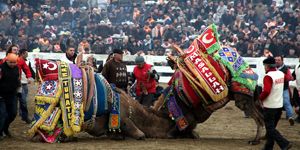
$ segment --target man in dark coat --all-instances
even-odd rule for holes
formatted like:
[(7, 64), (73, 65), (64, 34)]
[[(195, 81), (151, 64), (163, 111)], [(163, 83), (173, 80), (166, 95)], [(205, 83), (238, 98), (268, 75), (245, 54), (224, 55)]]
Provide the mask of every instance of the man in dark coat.
[(17, 88), (20, 87), (19, 72), (17, 65), (18, 56), (16, 54), (10, 53), (6, 56), (6, 61), (2, 64), (0, 66), (0, 117), (0, 140), (2, 140), (4, 136), (4, 134), (8, 137), (12, 136), (11, 135), (8, 129), (9, 129), (9, 124), (13, 122), (16, 116), (17, 112), (17, 103), (16, 96)]

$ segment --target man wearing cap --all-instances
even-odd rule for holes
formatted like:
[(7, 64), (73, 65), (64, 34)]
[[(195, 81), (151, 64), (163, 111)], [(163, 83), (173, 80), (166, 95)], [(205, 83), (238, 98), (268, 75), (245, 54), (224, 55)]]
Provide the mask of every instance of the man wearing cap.
[(13, 122), (15, 118), (17, 113), (17, 109), (16, 92), (18, 87), (20, 87), (19, 72), (17, 65), (18, 56), (16, 54), (10, 53), (6, 56), (4, 63), (0, 65), (0, 117), (0, 140), (2, 140), (4, 136), (3, 134), (4, 134), (8, 137), (12, 136), (11, 135), (8, 129), (11, 122)]
[(136, 97), (139, 102), (144, 105), (148, 107), (149, 107), (152, 105), (156, 91), (156, 85), (159, 78), (158, 74), (157, 73), (153, 68), (152, 65), (145, 63), (144, 57), (142, 56), (137, 56), (135, 59), (136, 66), (134, 68), (132, 78), (133, 82), (136, 79)]
[(125, 64), (123, 62), (123, 51), (119, 49), (114, 49), (112, 59), (111, 59), (107, 62), (105, 64), (102, 71), (102, 75), (106, 78), (109, 83), (112, 83), (116, 85), (116, 87), (117, 87), (127, 92), (128, 80), (127, 68)]
[(291, 148), (292, 144), (283, 137), (276, 128), (277, 124), (281, 117), (283, 104), (283, 99), (284, 77), (284, 73), (276, 69), (275, 59), (272, 57), (267, 57), (263, 62), (265, 68), (266, 74), (264, 78), (263, 79), (263, 88), (262, 92), (259, 97), (260, 101), (262, 102), (264, 119), (266, 131), (266, 136), (267, 140), (264, 147), (264, 150), (273, 150), (273, 148), (275, 141), (279, 146), (280, 148), (285, 150)]

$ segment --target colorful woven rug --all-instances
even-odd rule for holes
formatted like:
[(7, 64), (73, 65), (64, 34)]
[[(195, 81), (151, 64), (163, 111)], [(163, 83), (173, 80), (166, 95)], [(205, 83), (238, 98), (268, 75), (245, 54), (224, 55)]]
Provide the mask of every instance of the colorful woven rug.
[(103, 82), (102, 81), (100, 74), (96, 74), (95, 72), (94, 77), (95, 75), (95, 81), (96, 85), (97, 95), (98, 107), (97, 116), (101, 116), (102, 115), (108, 111), (107, 94), (106, 86), (108, 86)]
[(109, 121), (109, 130), (114, 132), (117, 131), (121, 132), (120, 127), (121, 120), (120, 119), (120, 95), (116, 90), (116, 86), (113, 84), (111, 84), (111, 87), (113, 91), (113, 98), (112, 107), (110, 112)]
[(48, 103), (44, 101), (35, 100), (35, 111), (33, 117), (33, 121), (32, 121), (30, 129), (28, 130), (28, 134), (32, 137), (37, 131), (40, 126), (44, 123), (44, 121), (48, 119), (48, 117), (52, 114), (54, 107), (55, 109), (56, 104), (54, 103)]
[(50, 143), (54, 143), (59, 141), (59, 138), (62, 133), (63, 133), (63, 129), (61, 123), (56, 123), (58, 124), (54, 127), (56, 128), (51, 131), (47, 131), (39, 130), (37, 131), (38, 133), (42, 138), (45, 142)]
[(253, 92), (255, 89), (257, 84), (258, 76), (250, 67), (246, 68), (238, 77), (235, 77), (231, 80), (234, 81), (238, 82), (242, 84), (246, 87), (248, 88)]
[(231, 73), (233, 82), (234, 81), (236, 81), (244, 85), (252, 91), (254, 91), (257, 83), (258, 77), (258, 76), (249, 66), (244, 60), (238, 53), (235, 49), (228, 47), (223, 47), (223, 48), (218, 51), (218, 52), (214, 54), (214, 57), (217, 59), (228, 68)]
[(61, 87), (58, 82), (59, 81), (51, 80), (50, 80), (42, 82), (38, 87), (38, 90), (36, 95), (35, 98), (36, 99), (42, 101), (44, 101), (48, 103), (52, 103), (57, 104), (62, 92)]
[(244, 60), (238, 53), (236, 50), (230, 47), (223, 47), (223, 48), (218, 51), (218, 52), (214, 54), (214, 57), (219, 60), (220, 60), (220, 62), (224, 64), (230, 71), (233, 77), (235, 77), (239, 76), (242, 72), (243, 71), (249, 66)]
[(55, 126), (56, 126), (58, 121), (61, 116), (61, 112), (60, 108), (56, 107), (55, 107), (53, 111), (52, 111), (50, 116), (46, 119), (40, 127), (40, 129), (47, 130), (45, 131), (50, 131), (54, 130)]
[(188, 123), (184, 116), (184, 114), (183, 114), (181, 109), (178, 105), (176, 101), (175, 96), (170, 96), (168, 101), (167, 103), (167, 107), (169, 111), (169, 115), (176, 123), (177, 129), (178, 127), (179, 131), (181, 131), (187, 128), (189, 124)]

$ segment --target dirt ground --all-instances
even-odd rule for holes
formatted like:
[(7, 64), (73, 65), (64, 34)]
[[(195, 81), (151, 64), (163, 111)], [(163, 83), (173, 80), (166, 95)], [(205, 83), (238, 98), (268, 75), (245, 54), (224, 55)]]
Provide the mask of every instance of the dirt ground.
[[(260, 144), (255, 146), (249, 145), (247, 142), (255, 136), (256, 128), (254, 121), (252, 119), (244, 118), (243, 112), (242, 112), (236, 107), (232, 101), (223, 108), (214, 113), (207, 121), (197, 126), (196, 131), (200, 136), (200, 139), (192, 140), (194, 139), (147, 139), (143, 141), (139, 141), (127, 138), (125, 141), (114, 141), (105, 137), (97, 138), (91, 136), (85, 133), (81, 133), (77, 135), (78, 139), (78, 142), (50, 144), (30, 142), (26, 136), (26, 132), (29, 126), (20, 120), (22, 119), (18, 116), (12, 124), (10, 130), (13, 136), (12, 138), (7, 138), (0, 142), (0, 150), (13, 149), (11, 150), (20, 149), (32, 149), (44, 150), (57, 149), (65, 149), (72, 150), (70, 149), (82, 150), (89, 149), (87, 150), (100, 149), (144, 149), (151, 150), (149, 149), (180, 150), (200, 149), (203, 150), (258, 150), (262, 148), (265, 141)], [(278, 126), (279, 131), (289, 140), (294, 143), (292, 150), (300, 150), (300, 124), (298, 123), (290, 127), (288, 121), (284, 119), (284, 114), (283, 114)], [(35, 86), (30, 86), (29, 105), (30, 115), (33, 111), (33, 97), (36, 90)], [(275, 149), (279, 150), (279, 148), (276, 144)]]

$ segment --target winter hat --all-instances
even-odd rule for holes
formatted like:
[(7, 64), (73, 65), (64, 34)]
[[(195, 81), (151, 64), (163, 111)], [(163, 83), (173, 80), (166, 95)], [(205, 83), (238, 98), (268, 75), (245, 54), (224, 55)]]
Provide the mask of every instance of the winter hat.
[(13, 62), (17, 62), (18, 58), (18, 56), (17, 55), (13, 53), (9, 53), (6, 57), (6, 61)]
[(263, 59), (263, 64), (274, 65), (275, 65), (275, 61), (274, 57), (270, 57), (266, 58), (264, 61)]
[(137, 64), (141, 64), (145, 62), (144, 57), (142, 56), (137, 56), (135, 59), (135, 63)]

